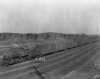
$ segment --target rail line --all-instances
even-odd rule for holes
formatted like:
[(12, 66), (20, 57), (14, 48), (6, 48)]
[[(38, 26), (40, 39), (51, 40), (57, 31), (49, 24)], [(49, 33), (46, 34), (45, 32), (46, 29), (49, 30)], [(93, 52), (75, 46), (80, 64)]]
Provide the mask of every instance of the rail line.
[[(60, 57), (58, 58), (57, 59), (54, 63), (53, 61), (54, 59), (55, 61), (55, 58), (57, 53), (54, 53), (52, 54), (52, 52), (48, 54), (42, 55), (46, 57), (47, 55), (49, 58), (50, 55), (55, 55), (55, 56), (51, 57), (52, 59), (48, 58), (48, 61), (52, 61), (51, 63), (50, 62), (47, 66), (46, 63), (42, 66), (38, 66), (41, 65), (41, 64), (36, 65), (37, 69), (42, 73), (45, 73), (52, 70), (52, 69), (56, 69), (55, 67), (55, 66), (59, 66), (58, 67), (57, 69), (59, 70), (58, 68), (61, 67), (62, 67), (62, 66), (62, 65), (59, 64), (63, 63), (64, 65), (63, 64), (64, 67), (68, 67), (65, 69), (69, 69), (72, 68), (72, 70), (74, 66), (81, 65), (79, 63), (83, 61), (85, 62), (89, 59), (87, 58), (91, 58), (94, 54), (94, 52), (91, 53), (89, 50), (92, 50), (93, 52), (94, 45), (95, 42), (91, 44), (85, 44), (87, 45), (85, 48), (83, 44), (83, 46), (77, 48), (76, 46), (74, 51), (74, 49), (71, 50), (73, 51), (69, 51), (69, 50), (65, 52), (62, 51), (66, 51), (65, 50), (57, 51), (63, 56), (58, 56)], [(20, 74), (18, 73), (22, 74), (20, 73), (27, 74), (27, 72), (28, 72), (33, 69), (33, 72), (35, 72), (33, 68), (32, 68), (34, 64), (31, 62), (33, 60), (25, 62), (15, 65), (11, 66), (10, 71), (8, 68), (7, 71), (3, 72), (0, 72), (0, 79), (5, 78), (7, 78), (4, 76), (12, 77), (10, 76), (15, 76), (13, 75), (17, 73)], [(62, 57), (64, 57), (64, 53), (67, 57), (67, 52), (68, 54), (69, 52), (70, 56), (68, 56), (68, 60), (66, 57), (64, 58)], [(72, 53), (71, 55), (72, 52), (75, 53), (77, 49), (78, 54), (74, 56)], [(61, 59), (63, 58), (63, 60), (62, 60), (59, 62), (60, 58)], [(68, 63), (67, 64), (64, 62), (68, 61)], [(90, 52), (88, 53), (86, 53), (86, 52), (87, 49), (87, 52)], [(58, 63), (55, 64), (56, 61)], [(61, 70), (65, 70), (63, 69), (61, 68)], [(84, 48), (82, 49), (81, 47), (82, 47)], [(65, 58), (66, 58), (66, 60), (64, 60)], [(93, 44), (93, 47), (90, 46), (92, 46)], [(83, 53), (78, 53), (81, 52)], [(80, 60), (79, 58), (80, 56)], [(82, 62), (81, 64), (83, 64)], [(85, 52), (82, 52), (83, 51)], [(81, 61), (78, 61), (79, 60)], [(53, 62), (53, 65), (52, 63)]]
[[(61, 60), (65, 58), (65, 59), (71, 57), (77, 56), (77, 55), (81, 53), (79, 52), (83, 49), (86, 49), (87, 47), (87, 50), (93, 47), (89, 45), (88, 47), (88, 45), (86, 46), (80, 47), (79, 49), (75, 48), (77, 49), (63, 51), (63, 52), (53, 54), (45, 57), (46, 62), (47, 61), (44, 65), (44, 63), (40, 65), (39, 66), (39, 67), (44, 66), (48, 64), (52, 64), (58, 61), (59, 60)], [(84, 50), (81, 52), (85, 51), (86, 53), (86, 50)], [(91, 45), (92, 45), (92, 44), (91, 43)]]
[[(65, 65), (65, 62), (68, 66), (69, 63), (75, 60), (78, 58), (78, 60), (79, 60), (83, 60), (81, 59), (84, 55), (85, 56), (87, 53), (86, 52), (90, 51), (89, 53), (91, 54), (91, 52), (90, 49), (92, 49), (92, 51), (94, 47), (90, 47), (92, 48), (88, 47), (90, 48), (83, 50), (80, 51), (79, 50), (77, 54), (69, 56), (65, 55), (65, 58), (63, 55), (62, 58), (58, 58), (55, 62), (55, 59), (54, 62), (52, 57), (51, 61), (52, 59), (52, 62), (45, 64), (42, 66), (37, 67), (39, 68), (38, 71), (39, 69), (41, 73), (44, 73), (51, 70), (52, 68), (52, 70), (58, 68), (56, 67), (60, 67), (64, 65)], [(82, 57), (80, 59), (79, 58), (80, 57)], [(76, 52), (76, 51), (75, 50), (75, 52)], [(64, 58), (63, 59), (63, 57), (64, 57)], [(48, 62), (48, 61), (47, 60), (47, 62)], [(73, 62), (73, 63), (74, 63), (75, 62)]]

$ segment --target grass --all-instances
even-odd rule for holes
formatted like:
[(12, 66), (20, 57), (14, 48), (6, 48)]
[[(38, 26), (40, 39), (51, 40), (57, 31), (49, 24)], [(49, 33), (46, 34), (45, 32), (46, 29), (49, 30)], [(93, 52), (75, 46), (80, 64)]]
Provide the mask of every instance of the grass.
[[(27, 39), (22, 39), (21, 37), (16, 40), (12, 37), (10, 41), (7, 40), (3, 41), (4, 40), (0, 41), (0, 46), (9, 46), (9, 48), (5, 48), (5, 47), (1, 49), (0, 50), (0, 55), (2, 55), (6, 54), (11, 55), (11, 53), (16, 54), (18, 52), (18, 53), (22, 54), (23, 52), (24, 51), (20, 51), (18, 48), (18, 50), (17, 52), (13, 50), (13, 49), (11, 48), (15, 46), (12, 44), (17, 43), (19, 46), (19, 48), (21, 47), (25, 47), (23, 48), (30, 50), (33, 48), (34, 49), (36, 48), (38, 50), (33, 50), (31, 53), (33, 54), (34, 52), (36, 53), (41, 52), (39, 53), (51, 52), (49, 51), (54, 50), (63, 49), (61, 48), (72, 46), (82, 42), (82, 43), (87, 42), (91, 40), (92, 40), (91, 38), (88, 39), (89, 36), (80, 36), (80, 35), (77, 37), (74, 35), (71, 36), (70, 34), (68, 38), (68, 35), (64, 34), (65, 35), (61, 34), (63, 35), (58, 34), (60, 35), (56, 34), (58, 35), (57, 37), (55, 33), (53, 36), (51, 35), (50, 34), (48, 38), (45, 37), (46, 35), (43, 36), (43, 39), (42, 36), (38, 37), (37, 35), (37, 39), (34, 40), (30, 38), (31, 39), (25, 40)], [(51, 73), (50, 75), (50, 73), (45, 76), (46, 78), (47, 79), (93, 79), (93, 77), (98, 77), (94, 75), (100, 74), (99, 71), (95, 70), (92, 65), (93, 64), (89, 64), (89, 65), (83, 68), (83, 70), (79, 71), (72, 72), (69, 76), (69, 73), (68, 75), (54, 74)], [(21, 79), (25, 79), (29, 78), (25, 75), (24, 77), (21, 77)], [(28, 79), (34, 79), (32, 78), (36, 79), (32, 76)], [(81, 38), (84, 37), (84, 40)], [(93, 41), (95, 38), (93, 37)], [(38, 39), (41, 38), (42, 38), (42, 39)], [(11, 50), (8, 49), (10, 48)], [(85, 39), (86, 37), (86, 41)], [(39, 79), (38, 77), (37, 79)]]

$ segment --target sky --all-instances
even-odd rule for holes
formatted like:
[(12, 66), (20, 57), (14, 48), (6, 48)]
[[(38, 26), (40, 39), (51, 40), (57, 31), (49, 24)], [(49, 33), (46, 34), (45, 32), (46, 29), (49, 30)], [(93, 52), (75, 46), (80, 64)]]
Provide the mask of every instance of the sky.
[(69, 33), (79, 33), (96, 34), (100, 34), (100, 1), (98, 0), (0, 0), (0, 32), (6, 32), (23, 33), (33, 33), (48, 32), (52, 32)]

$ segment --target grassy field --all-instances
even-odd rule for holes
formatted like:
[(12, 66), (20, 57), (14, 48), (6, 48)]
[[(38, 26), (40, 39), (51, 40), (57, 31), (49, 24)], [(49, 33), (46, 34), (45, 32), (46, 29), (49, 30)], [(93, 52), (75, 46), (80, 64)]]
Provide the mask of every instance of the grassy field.
[[(0, 66), (0, 79), (99, 79), (100, 72), (99, 69), (99, 57), (96, 57), (100, 55), (99, 51), (100, 49), (100, 43), (97, 38), (96, 36), (86, 36), (81, 35), (79, 36), (71, 35), (55, 34), (50, 36), (49, 34), (48, 39), (47, 38), (45, 34), (44, 34), (37, 37), (37, 40), (29, 39), (33, 37), (29, 37), (27, 41), (26, 37), (23, 38), (25, 39), (17, 39), (11, 38), (13, 39), (4, 40), (0, 41), (0, 64), (4, 62), (2, 59), (4, 55), (8, 56), (8, 61), (5, 60), (8, 64), (12, 62), (12, 61), (17, 63), (13, 64), (6, 66)], [(42, 58), (41, 57), (37, 58), (32, 58), (28, 59), (28, 58), (37, 54), (41, 54)], [(14, 56), (17, 56), (17, 57), (14, 58)], [(20, 59), (20, 63), (18, 62)], [(19, 56), (17, 55), (21, 55)], [(13, 59), (12, 57), (13, 55)], [(43, 57), (43, 61), (42, 59)], [(96, 67), (95, 65), (96, 63)], [(83, 37), (85, 38), (82, 38)], [(39, 63), (36, 63), (37, 62)]]

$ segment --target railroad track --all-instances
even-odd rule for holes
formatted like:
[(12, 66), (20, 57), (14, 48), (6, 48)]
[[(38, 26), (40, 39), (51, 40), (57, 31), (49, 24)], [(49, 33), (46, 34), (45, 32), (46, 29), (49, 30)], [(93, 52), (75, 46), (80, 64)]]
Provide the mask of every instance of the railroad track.
[[(12, 66), (7, 69), (5, 69), (5, 71), (0, 72), (0, 79), (15, 79), (21, 76), (23, 76), (31, 72), (35, 72), (35, 68), (34, 70), (33, 67), (34, 65), (38, 70), (40, 72), (43, 74), (53, 71), (63, 71), (63, 73), (67, 73), (74, 69), (76, 69), (76, 68), (81, 66), (82, 65), (94, 55), (95, 55), (96, 50), (100, 49), (98, 48), (100, 47), (95, 47), (95, 43), (90, 43), (92, 44), (88, 44), (84, 46), (70, 50), (62, 51), (62, 52), (49, 55), (46, 55), (45, 58), (47, 63), (39, 63), (37, 64), (38, 65), (31, 63), (35, 61), (29, 61), (25, 62)], [(18, 75), (16, 77), (16, 73), (20, 75)], [(65, 67), (66, 67), (66, 69), (62, 69)], [(62, 66), (63, 63), (63, 67)]]
[[(41, 73), (44, 73), (50, 71), (50, 70), (55, 70), (56, 68), (59, 68), (62, 67), (63, 65), (69, 65), (70, 64), (71, 65), (71, 64), (75, 64), (74, 61), (78, 59), (78, 60), (83, 60), (83, 58), (82, 57), (85, 57), (86, 58), (86, 56), (90, 56), (91, 53), (93, 55), (93, 53), (90, 52), (93, 51), (95, 48), (94, 46), (93, 47), (92, 46), (87, 48), (87, 46), (82, 48), (86, 50), (82, 50), (81, 48), (79, 50), (73, 50), (73, 51), (69, 52), (68, 53), (65, 53), (65, 55), (61, 55), (59, 57), (57, 57), (56, 56), (53, 58), (47, 60), (47, 63), (43, 64), (37, 66), (38, 69)], [(87, 51), (88, 53), (86, 53)], [(90, 53), (88, 54), (88, 53)], [(91, 50), (92, 49), (92, 50)], [(95, 53), (94, 53), (95, 54)], [(88, 60), (88, 59), (87, 59)], [(70, 63), (71, 63), (71, 64)]]

